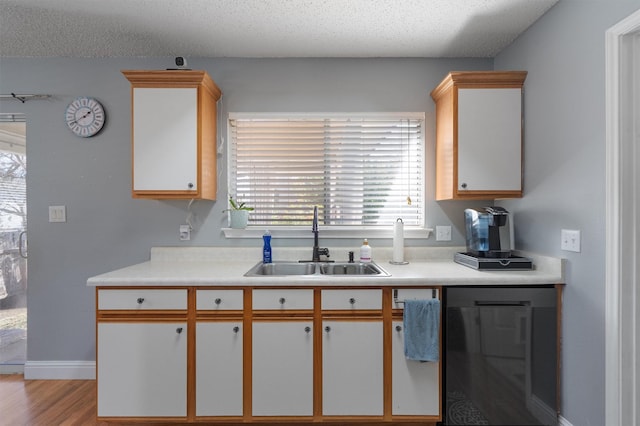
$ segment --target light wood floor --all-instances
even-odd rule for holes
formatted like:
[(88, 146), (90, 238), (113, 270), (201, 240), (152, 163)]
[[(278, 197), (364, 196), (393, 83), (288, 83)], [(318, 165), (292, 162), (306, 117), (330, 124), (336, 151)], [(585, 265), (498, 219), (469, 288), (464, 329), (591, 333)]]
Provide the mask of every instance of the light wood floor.
[(0, 375), (0, 425), (14, 426), (23, 425), (27, 426), (78, 425), (94, 425), (99, 424), (95, 421), (96, 409), (96, 397), (95, 380), (24, 380), (22, 375), (14, 374), (12, 375)]
[[(141, 426), (141, 423), (96, 422), (96, 382), (92, 380), (24, 380), (21, 374), (0, 375), (0, 426), (91, 426), (95, 425), (106, 426)], [(434, 424), (418, 422), (403, 423), (403, 426), (435, 426)], [(161, 423), (145, 423), (155, 426)], [(273, 426), (274, 423), (264, 423), (265, 426), (269, 425)], [(286, 424), (290, 426), (296, 426), (297, 423)], [(364, 426), (369, 423), (359, 423)], [(179, 423), (171, 423), (174, 426)], [(340, 422), (334, 425), (340, 426)]]

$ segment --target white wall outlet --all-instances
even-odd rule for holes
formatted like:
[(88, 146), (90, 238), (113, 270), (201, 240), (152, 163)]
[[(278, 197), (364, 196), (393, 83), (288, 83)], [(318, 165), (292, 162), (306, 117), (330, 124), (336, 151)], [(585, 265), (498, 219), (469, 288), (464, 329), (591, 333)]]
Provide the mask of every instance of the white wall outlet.
[(63, 206), (49, 206), (49, 222), (66, 222), (66, 206), (62, 205)]
[(191, 229), (189, 225), (180, 225), (179, 237), (180, 241), (186, 241), (190, 240), (190, 233)]
[(436, 226), (436, 241), (451, 241), (452, 237), (452, 235), (451, 226)]
[(561, 229), (561, 250), (575, 252), (581, 252), (581, 239), (579, 230), (571, 230)]

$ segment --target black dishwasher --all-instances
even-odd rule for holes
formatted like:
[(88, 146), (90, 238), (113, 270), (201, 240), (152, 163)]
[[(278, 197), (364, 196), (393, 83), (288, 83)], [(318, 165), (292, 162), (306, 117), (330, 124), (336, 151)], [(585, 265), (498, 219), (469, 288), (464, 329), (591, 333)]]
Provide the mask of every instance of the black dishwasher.
[(507, 287), (476, 287), (449, 287), (445, 289), (444, 344), (445, 362), (443, 398), (443, 424), (448, 425), (558, 425), (558, 305), (557, 289), (553, 286)]

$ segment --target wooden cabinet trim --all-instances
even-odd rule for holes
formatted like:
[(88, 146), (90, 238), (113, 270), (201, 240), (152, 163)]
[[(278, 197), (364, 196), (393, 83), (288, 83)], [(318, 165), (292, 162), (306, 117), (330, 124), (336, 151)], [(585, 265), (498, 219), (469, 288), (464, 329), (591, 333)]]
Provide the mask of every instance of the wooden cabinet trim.
[(163, 311), (159, 310), (155, 311), (148, 310), (148, 311), (100, 310), (96, 316), (99, 322), (162, 322), (187, 321), (188, 313), (186, 310), (182, 311)]
[(481, 88), (511, 87), (515, 88), (522, 87), (528, 73), (527, 71), (451, 71), (431, 92), (431, 97), (436, 101), (454, 86), (470, 88), (470, 87)]
[(196, 70), (122, 70), (121, 72), (130, 82), (133, 87), (165, 87), (169, 88), (178, 87), (197, 87), (202, 85), (210, 91), (212, 96), (217, 100), (221, 97), (222, 93), (220, 89), (211, 78), (206, 71)]

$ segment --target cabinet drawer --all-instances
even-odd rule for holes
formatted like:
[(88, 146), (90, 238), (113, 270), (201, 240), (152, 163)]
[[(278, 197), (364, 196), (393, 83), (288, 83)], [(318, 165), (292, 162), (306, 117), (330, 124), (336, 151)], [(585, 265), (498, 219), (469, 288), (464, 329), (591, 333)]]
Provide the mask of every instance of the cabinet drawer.
[(402, 302), (405, 300), (422, 300), (433, 299), (435, 291), (435, 297), (440, 297), (438, 289), (430, 289), (432, 288), (424, 289), (408, 288), (406, 289), (394, 289), (393, 294), (392, 309), (403, 309), (404, 306)]
[(197, 290), (197, 297), (196, 295), (197, 303), (197, 310), (243, 310), (243, 290), (214, 290)]
[(145, 289), (117, 290), (103, 289), (98, 291), (98, 310), (187, 310), (187, 289)]
[(314, 305), (313, 300), (313, 290), (309, 289), (267, 289), (263, 290), (253, 290), (253, 297), (252, 304), (254, 310), (288, 310), (305, 309), (312, 310)]
[(366, 309), (374, 309), (378, 310), (382, 308), (382, 290), (378, 289), (359, 289), (355, 290), (342, 289), (338, 290), (322, 290), (322, 310), (343, 310)]

